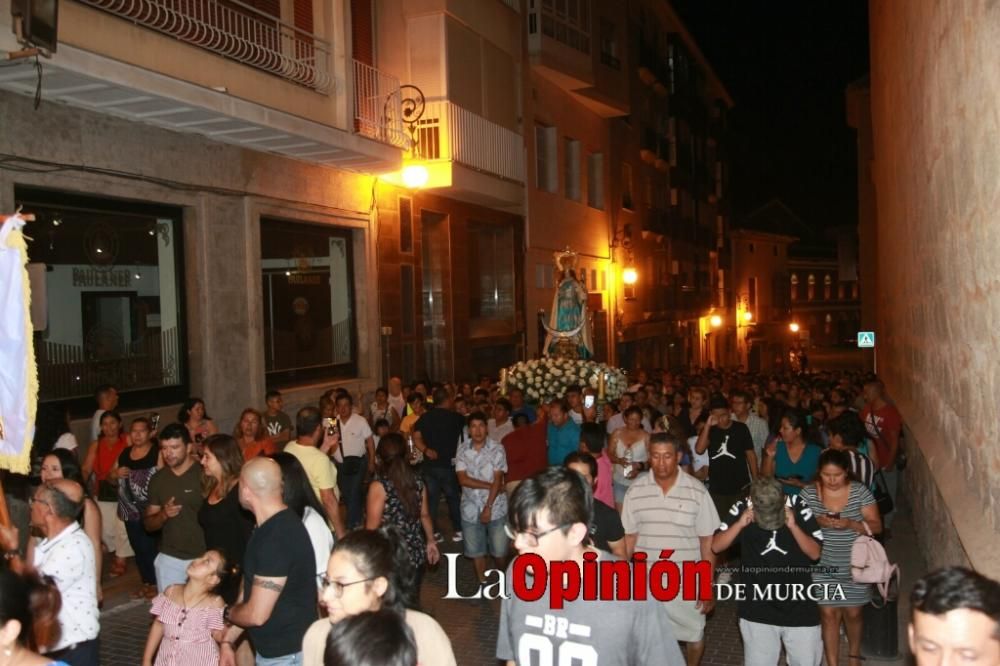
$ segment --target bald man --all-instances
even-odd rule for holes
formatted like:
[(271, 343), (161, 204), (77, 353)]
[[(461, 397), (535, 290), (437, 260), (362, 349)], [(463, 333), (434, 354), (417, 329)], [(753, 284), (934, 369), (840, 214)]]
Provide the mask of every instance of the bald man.
[[(31, 499), (30, 524), (45, 537), (35, 546), (33, 564), (40, 573), (53, 578), (62, 598), (62, 603), (58, 618), (60, 625), (60, 639), (47, 656), (74, 666), (99, 666), (99, 650), (98, 637), (100, 629), (93, 545), (77, 521), (83, 506), (83, 488), (73, 480), (59, 479), (45, 483), (38, 487)], [(21, 571), (24, 565), (17, 550), (17, 528), (0, 528), (0, 533), (6, 557), (15, 571)]]
[(235, 666), (234, 644), (244, 630), (248, 632), (256, 650), (258, 666), (299, 666), (302, 662), (302, 642), (307, 629), (317, 619), (316, 604), (315, 558), (308, 534), (299, 517), (284, 504), (282, 497), (282, 476), (280, 466), (269, 458), (257, 457), (246, 463), (241, 471), (239, 491), (241, 504), (255, 515), (257, 526), (247, 546), (244, 561), (242, 602), (226, 608), (225, 617), (230, 626), (222, 643), (221, 666)]

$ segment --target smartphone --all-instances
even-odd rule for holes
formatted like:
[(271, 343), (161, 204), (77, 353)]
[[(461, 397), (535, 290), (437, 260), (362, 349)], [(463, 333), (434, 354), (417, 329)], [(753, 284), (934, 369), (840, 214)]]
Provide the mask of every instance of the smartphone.
[(595, 396), (591, 395), (586, 395), (584, 398), (584, 407), (588, 409), (593, 408), (595, 401)]

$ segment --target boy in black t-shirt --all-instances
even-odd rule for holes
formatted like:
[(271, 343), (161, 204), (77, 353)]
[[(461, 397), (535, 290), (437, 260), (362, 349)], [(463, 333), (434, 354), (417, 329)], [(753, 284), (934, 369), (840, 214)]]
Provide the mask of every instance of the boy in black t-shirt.
[(739, 627), (743, 638), (745, 666), (775, 666), (784, 643), (789, 666), (818, 666), (822, 663), (823, 647), (818, 605), (814, 599), (825, 591), (812, 585), (810, 568), (821, 555), (822, 531), (807, 504), (797, 496), (786, 496), (778, 482), (771, 478), (760, 478), (751, 483), (750, 501), (739, 500), (722, 517), (722, 522), (713, 539), (712, 550), (719, 554), (738, 541), (741, 548), (738, 606)]
[[(621, 519), (617, 511), (613, 508), (595, 498), (593, 504), (593, 512), (589, 530), (590, 539), (596, 548), (613, 554), (623, 559), (627, 558), (624, 540), (625, 534)], [(598, 472), (598, 467), (595, 458), (588, 453), (578, 452), (572, 452), (564, 459), (564, 466), (580, 474), (584, 478), (591, 489), (595, 488)]]

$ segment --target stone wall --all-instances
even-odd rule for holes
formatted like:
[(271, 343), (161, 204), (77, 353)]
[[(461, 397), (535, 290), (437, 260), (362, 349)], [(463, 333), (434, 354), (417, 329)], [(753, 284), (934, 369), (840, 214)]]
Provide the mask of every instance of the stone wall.
[(871, 0), (871, 97), (875, 163), (873, 167), (878, 219), (878, 368), (906, 420), (913, 462), (905, 480), (929, 566), (967, 561), (988, 575), (1000, 578), (1000, 485), (990, 481), (1000, 470), (1000, 421), (997, 408), (1000, 381), (1000, 269), (996, 256), (1000, 243), (1000, 62), (994, 55), (1000, 39), (1000, 2), (984, 0), (942, 0), (938, 2), (913, 2), (909, 0)]
[[(9, 94), (0, 97), (0, 157), (17, 156), (67, 165), (57, 170), (28, 173), (0, 168), (0, 210), (12, 209), (16, 185), (29, 185), (71, 192), (179, 206), (183, 211), (185, 313), (191, 395), (202, 396), (221, 430), (229, 432), (245, 406), (264, 407), (264, 352), (259, 219), (263, 215), (352, 229), (359, 375), (345, 384), (351, 390), (374, 387), (380, 370), (377, 296), (369, 286), (377, 283), (369, 208), (372, 189), (372, 178), (206, 140), (203, 136), (168, 131), (46, 101), (35, 111), (30, 98)], [(330, 383), (288, 391), (285, 410), (292, 414), (300, 406), (312, 402)], [(176, 406), (157, 406), (166, 424), (174, 418)], [(86, 445), (87, 423), (81, 421), (77, 430)], [(126, 420), (136, 414), (126, 409)], [(95, 174), (92, 167), (109, 171)]]

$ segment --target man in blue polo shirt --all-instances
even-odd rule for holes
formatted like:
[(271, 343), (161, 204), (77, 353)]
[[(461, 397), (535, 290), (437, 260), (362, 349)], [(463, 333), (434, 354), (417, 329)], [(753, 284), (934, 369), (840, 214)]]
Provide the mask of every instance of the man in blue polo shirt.
[(548, 466), (561, 466), (567, 455), (579, 449), (581, 427), (570, 418), (570, 407), (565, 399), (555, 399), (550, 403), (547, 432)]

